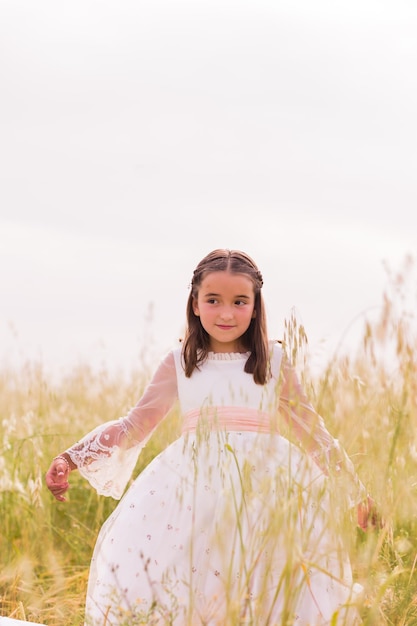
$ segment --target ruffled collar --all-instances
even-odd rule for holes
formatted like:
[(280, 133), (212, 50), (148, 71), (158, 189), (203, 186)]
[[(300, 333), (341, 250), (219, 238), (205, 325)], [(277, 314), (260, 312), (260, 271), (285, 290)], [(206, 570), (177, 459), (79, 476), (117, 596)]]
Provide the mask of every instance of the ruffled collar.
[(245, 359), (245, 360), (250, 356), (250, 351), (242, 353), (236, 352), (216, 353), (210, 351), (206, 357), (211, 360), (224, 361), (236, 360)]

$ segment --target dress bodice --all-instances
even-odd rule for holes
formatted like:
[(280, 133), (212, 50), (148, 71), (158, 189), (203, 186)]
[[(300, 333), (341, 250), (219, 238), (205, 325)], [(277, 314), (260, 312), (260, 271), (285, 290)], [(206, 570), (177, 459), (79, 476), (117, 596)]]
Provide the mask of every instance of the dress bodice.
[(192, 376), (188, 379), (185, 375), (181, 359), (181, 349), (174, 351), (177, 380), (178, 396), (182, 414), (185, 415), (192, 411), (201, 410), (205, 408), (225, 408), (230, 407), (255, 410), (264, 413), (275, 413), (278, 407), (279, 400), (277, 392), (277, 386), (282, 356), (280, 345), (274, 344), (271, 348), (271, 368), (272, 376), (266, 385), (259, 385), (254, 382), (253, 375), (245, 372), (244, 369), (249, 353), (209, 353), (208, 357), (200, 367), (194, 371)]

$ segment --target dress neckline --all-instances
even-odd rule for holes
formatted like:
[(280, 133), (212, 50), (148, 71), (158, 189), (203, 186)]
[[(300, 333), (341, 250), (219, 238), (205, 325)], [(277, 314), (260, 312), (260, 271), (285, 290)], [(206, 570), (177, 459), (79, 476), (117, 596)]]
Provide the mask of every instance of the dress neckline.
[(249, 358), (250, 352), (243, 352), (245, 353), (235, 352), (227, 352), (223, 353), (219, 352), (214, 352), (210, 351), (207, 356), (209, 360), (225, 361), (245, 359)]

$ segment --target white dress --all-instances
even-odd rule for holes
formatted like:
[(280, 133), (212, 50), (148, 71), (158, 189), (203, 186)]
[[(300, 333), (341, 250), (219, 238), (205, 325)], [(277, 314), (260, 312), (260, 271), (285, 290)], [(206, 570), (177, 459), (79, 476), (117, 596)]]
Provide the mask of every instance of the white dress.
[[(179, 348), (166, 355), (140, 401), (127, 417), (98, 427), (67, 451), (73, 460), (99, 493), (120, 498), (137, 460), (139, 452), (154, 429), (177, 400), (183, 420), (183, 434), (154, 459), (134, 481), (100, 531), (91, 564), (86, 607), (87, 626), (133, 626), (137, 624), (186, 626), (243, 625), (264, 626), (282, 625), (311, 626), (359, 624), (350, 565), (337, 531), (337, 506), (328, 487), (336, 482), (338, 494), (345, 494), (347, 507), (359, 501), (365, 493), (349, 459), (325, 428), (322, 420), (309, 404), (291, 368), (283, 364), (280, 345), (273, 344), (271, 356), (272, 379), (264, 386), (255, 384), (252, 375), (243, 372), (247, 354), (212, 354), (189, 379), (184, 376)], [(302, 443), (303, 449), (278, 433), (283, 419)]]

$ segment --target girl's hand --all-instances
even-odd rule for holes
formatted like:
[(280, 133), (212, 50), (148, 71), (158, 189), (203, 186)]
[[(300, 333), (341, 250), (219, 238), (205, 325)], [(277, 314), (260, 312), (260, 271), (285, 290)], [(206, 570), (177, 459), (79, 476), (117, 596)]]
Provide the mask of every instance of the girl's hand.
[(366, 500), (358, 505), (357, 510), (357, 514), (358, 524), (363, 531), (369, 530), (370, 529), (381, 528), (383, 525), (382, 521), (376, 509), (375, 502), (369, 495)]
[(58, 501), (67, 501), (63, 494), (68, 490), (69, 486), (68, 479), (70, 471), (71, 471), (69, 461), (63, 456), (59, 456), (53, 460), (46, 474), (45, 478), (47, 487)]

